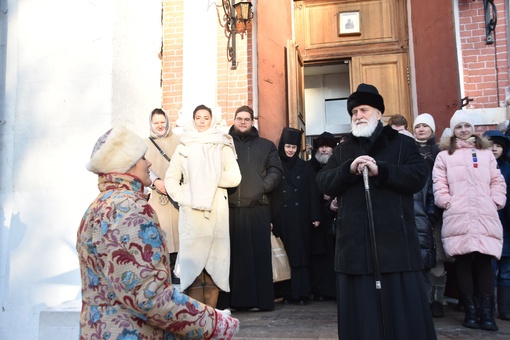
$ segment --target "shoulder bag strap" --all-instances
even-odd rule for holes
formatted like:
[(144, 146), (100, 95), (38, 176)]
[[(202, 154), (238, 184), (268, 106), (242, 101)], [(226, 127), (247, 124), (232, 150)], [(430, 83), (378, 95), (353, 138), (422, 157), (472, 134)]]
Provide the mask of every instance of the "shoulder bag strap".
[(154, 145), (158, 150), (163, 157), (169, 162), (170, 162), (170, 159), (165, 153), (159, 146), (155, 141), (153, 137), (149, 137), (149, 138)]

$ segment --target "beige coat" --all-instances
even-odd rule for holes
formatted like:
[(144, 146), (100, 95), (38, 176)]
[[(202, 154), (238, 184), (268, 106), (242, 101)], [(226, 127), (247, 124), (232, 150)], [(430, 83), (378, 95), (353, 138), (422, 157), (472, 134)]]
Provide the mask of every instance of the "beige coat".
[(165, 177), (165, 185), (171, 198), (179, 203), (179, 229), (180, 247), (176, 267), (176, 273), (181, 279), (181, 290), (187, 289), (200, 273), (205, 269), (211, 276), (216, 285), (223, 291), (229, 291), (230, 248), (229, 231), (229, 213), (227, 188), (235, 187), (241, 182), (241, 176), (234, 150), (226, 144), (221, 150), (221, 173), (210, 211), (198, 210), (191, 208), (191, 191), (188, 165), (189, 147), (181, 144), (174, 153)]
[[(156, 212), (162, 229), (165, 233), (165, 239), (169, 253), (179, 252), (178, 219), (178, 205), (166, 196), (159, 194), (156, 190), (152, 190), (149, 202)], [(151, 169), (163, 180), (168, 167), (169, 163), (161, 153), (157, 149), (151, 141), (147, 138), (146, 142), (148, 146), (146, 157), (152, 164)], [(155, 138), (155, 141), (168, 157), (172, 156), (179, 142), (179, 135), (171, 134), (163, 138)]]

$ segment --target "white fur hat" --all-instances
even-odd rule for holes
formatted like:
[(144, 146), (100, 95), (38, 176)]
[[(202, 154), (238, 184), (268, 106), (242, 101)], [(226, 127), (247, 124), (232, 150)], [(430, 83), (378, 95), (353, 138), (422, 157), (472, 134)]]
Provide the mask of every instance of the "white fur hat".
[(473, 122), (473, 118), (471, 114), (464, 110), (457, 110), (452, 117), (450, 121), (450, 128), (452, 132), (455, 130), (455, 126), (462, 122), (467, 123), (469, 123), (473, 128), (473, 133), (474, 131), (475, 126)]
[(92, 152), (91, 157), (86, 166), (86, 169), (96, 174), (114, 172), (125, 173), (139, 160), (145, 155), (148, 147), (142, 138), (124, 126), (120, 125), (111, 129), (101, 136), (97, 141)]
[(425, 124), (429, 126), (432, 130), (432, 134), (436, 133), (435, 132), (435, 122), (433, 116), (428, 113), (423, 113), (419, 115), (418, 115), (414, 121), (413, 126), (413, 130), (415, 129), (418, 124)]

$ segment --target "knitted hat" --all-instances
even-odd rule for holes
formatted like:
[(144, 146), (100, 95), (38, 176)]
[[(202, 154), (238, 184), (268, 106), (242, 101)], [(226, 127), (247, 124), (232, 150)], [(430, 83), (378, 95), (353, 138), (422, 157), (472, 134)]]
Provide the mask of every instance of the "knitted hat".
[(382, 97), (375, 86), (368, 84), (363, 83), (358, 86), (356, 91), (349, 96), (347, 103), (347, 107), (349, 115), (352, 116), (352, 110), (356, 107), (362, 105), (368, 105), (373, 107), (379, 110), (383, 114), (385, 109), (384, 102)]
[(332, 148), (333, 148), (337, 145), (337, 141), (336, 140), (332, 134), (328, 132), (324, 132), (316, 138), (313, 142), (313, 146), (315, 150), (322, 146), (328, 146)]
[(418, 115), (414, 121), (413, 128), (413, 130), (415, 130), (417, 125), (420, 124), (425, 124), (431, 128), (433, 135), (435, 132), (435, 122), (433, 116), (428, 113), (423, 113), (419, 115)]
[(97, 174), (114, 172), (125, 173), (139, 160), (144, 156), (147, 150), (147, 146), (143, 139), (133, 132), (122, 125), (119, 125), (109, 130), (98, 139), (92, 152), (91, 157), (86, 166), (87, 170)]
[(474, 131), (474, 125), (472, 116), (467, 111), (463, 110), (457, 110), (452, 117), (450, 121), (450, 128), (452, 132), (455, 130), (455, 126), (459, 124), (460, 123), (469, 123), (473, 128), (473, 133)]

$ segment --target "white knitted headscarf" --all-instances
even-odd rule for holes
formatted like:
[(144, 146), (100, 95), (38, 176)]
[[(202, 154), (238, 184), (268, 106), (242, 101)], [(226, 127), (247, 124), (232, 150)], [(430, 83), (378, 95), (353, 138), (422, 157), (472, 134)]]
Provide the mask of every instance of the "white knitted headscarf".
[[(154, 138), (163, 138), (169, 135), (170, 131), (170, 127), (169, 118), (167, 112), (162, 109), (156, 109), (151, 112), (149, 116), (150, 132), (150, 136)], [(165, 129), (161, 135), (159, 132), (154, 126), (152, 122), (152, 119), (154, 115), (162, 115), (160, 114), (164, 115), (166, 122)]]

